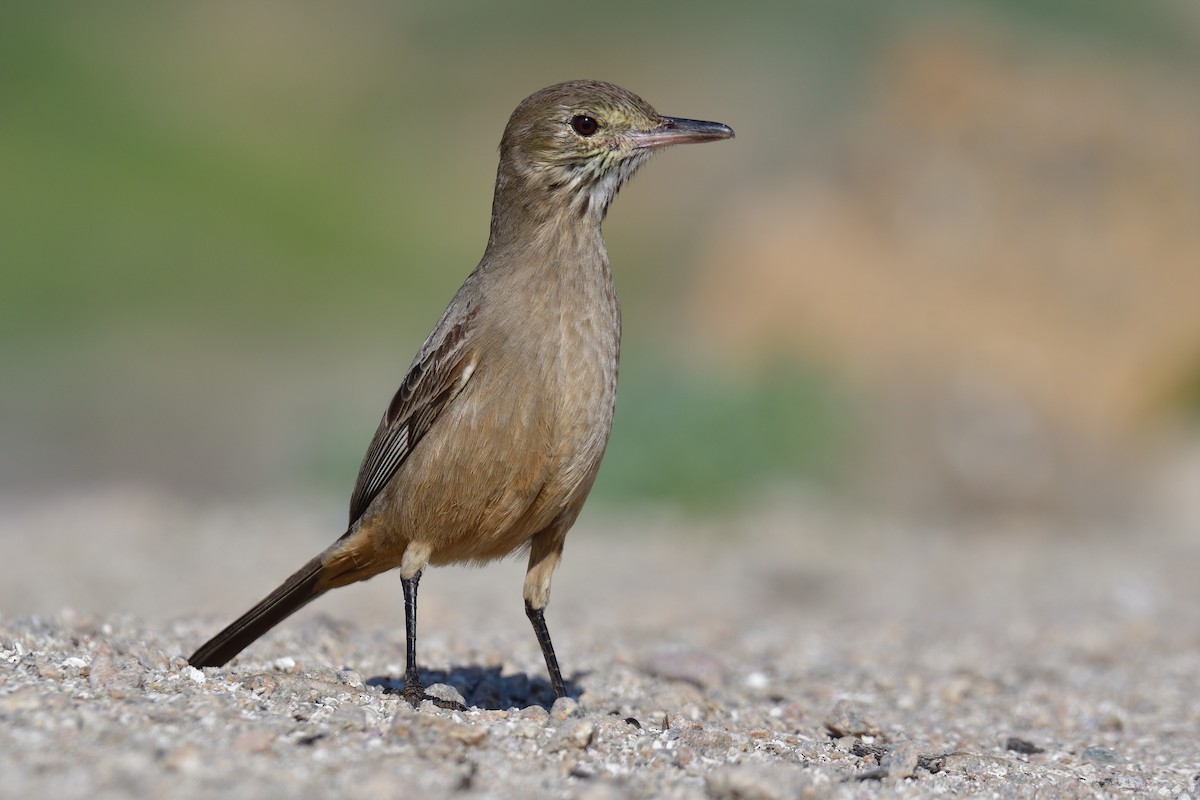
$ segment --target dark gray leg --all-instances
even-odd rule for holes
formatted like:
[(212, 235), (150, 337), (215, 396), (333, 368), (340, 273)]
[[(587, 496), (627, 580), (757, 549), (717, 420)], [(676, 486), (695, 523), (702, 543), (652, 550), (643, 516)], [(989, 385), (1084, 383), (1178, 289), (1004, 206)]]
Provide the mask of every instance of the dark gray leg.
[(551, 683), (556, 699), (566, 696), (565, 687), (546, 623), (544, 617), (544, 610), (533, 606), (526, 602), (525, 607), (526, 613), (532, 624), (537, 638), (545, 659)]
[(406, 644), (406, 667), (402, 695), (412, 705), (417, 708), (423, 700), (430, 700), (439, 707), (457, 710), (466, 710), (458, 703), (426, 695), (418, 673), (416, 657), (416, 609), (417, 591), (422, 572), (418, 572), (410, 579), (402, 579), (405, 604)]
[(410, 579), (402, 579), (402, 583), (405, 605), (406, 643), (406, 666), (403, 696), (416, 707), (425, 696), (416, 665), (416, 605), (418, 584), (423, 573), (418, 572)]

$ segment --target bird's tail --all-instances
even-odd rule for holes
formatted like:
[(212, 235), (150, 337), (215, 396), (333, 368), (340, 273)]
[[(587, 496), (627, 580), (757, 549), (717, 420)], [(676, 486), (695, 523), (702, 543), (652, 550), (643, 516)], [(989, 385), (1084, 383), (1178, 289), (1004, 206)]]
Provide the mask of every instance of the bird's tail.
[(399, 564), (395, 559), (388, 559), (376, 548), (376, 538), (370, 530), (354, 526), (326, 550), (311, 560), (264, 599), (199, 648), (187, 659), (193, 667), (223, 666), (249, 645), (292, 614), (330, 589), (367, 579)]
[(195, 651), (188, 660), (192, 667), (223, 666), (250, 644), (292, 614), (324, 592), (316, 588), (324, 568), (322, 556), (316, 556), (259, 603), (221, 631)]

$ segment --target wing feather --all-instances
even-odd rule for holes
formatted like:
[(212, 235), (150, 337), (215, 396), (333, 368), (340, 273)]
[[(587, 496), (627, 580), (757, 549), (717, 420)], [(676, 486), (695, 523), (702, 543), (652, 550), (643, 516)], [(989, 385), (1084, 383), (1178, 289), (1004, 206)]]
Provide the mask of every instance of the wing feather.
[(469, 344), (478, 309), (471, 309), (452, 324), (445, 320), (436, 329), (446, 333), (438, 340), (436, 332), (422, 349), (386, 410), (362, 463), (350, 505), (350, 524), (355, 522), (401, 466), (453, 398), (464, 388), (473, 373), (478, 354)]

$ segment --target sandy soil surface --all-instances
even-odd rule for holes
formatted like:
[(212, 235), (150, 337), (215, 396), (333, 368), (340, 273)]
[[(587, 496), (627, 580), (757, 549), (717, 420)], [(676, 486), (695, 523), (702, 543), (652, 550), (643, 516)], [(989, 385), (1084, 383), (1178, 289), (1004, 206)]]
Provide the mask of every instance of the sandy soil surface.
[(402, 599), (398, 580), (387, 576), (321, 598), (223, 669), (193, 670), (182, 657), (336, 535), (341, 509), (314, 500), (204, 509), (138, 492), (106, 492), (47, 501), (9, 497), (0, 515), (4, 553), (0, 603), (0, 797), (222, 797), (379, 796), (779, 798), (961, 795), (1003, 797), (1200, 796), (1200, 540), (1184, 532), (1131, 523), (1090, 526), (1001, 522), (907, 523), (818, 510), (795, 499), (728, 520), (700, 522), (664, 516), (587, 514), (569, 541), (547, 617), (573, 698), (552, 704), (538, 647), (522, 611), (520, 562), (428, 572), (421, 586), (419, 654), (427, 681), (470, 706), (465, 712), (409, 707), (392, 692), (403, 663)]

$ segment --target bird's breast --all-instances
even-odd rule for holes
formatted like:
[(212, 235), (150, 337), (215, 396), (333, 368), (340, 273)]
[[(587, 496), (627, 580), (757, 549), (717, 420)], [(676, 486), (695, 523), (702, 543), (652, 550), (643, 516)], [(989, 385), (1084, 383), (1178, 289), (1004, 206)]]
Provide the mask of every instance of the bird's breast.
[(403, 518), (404, 539), (421, 538), (431, 542), (433, 563), (488, 560), (508, 553), (560, 518), (573, 519), (589, 492), (609, 438), (615, 405), (621, 316), (605, 261), (599, 275), (585, 281), (577, 275), (542, 275), (542, 282), (495, 282), (485, 294), (496, 303), (482, 305), (477, 338), (478, 363), (467, 385), (411, 455), (406, 474), (434, 476), (421, 481), (401, 480), (395, 506)]
[(526, 288), (529, 305), (526, 315), (505, 333), (515, 368), (513, 373), (539, 376), (523, 388), (540, 398), (540, 419), (546, 435), (539, 448), (546, 458), (547, 487), (542, 494), (559, 502), (570, 502), (581, 488), (586, 493), (609, 438), (615, 405), (620, 343), (620, 312), (606, 257), (601, 252), (583, 265), (559, 262), (537, 285)]

